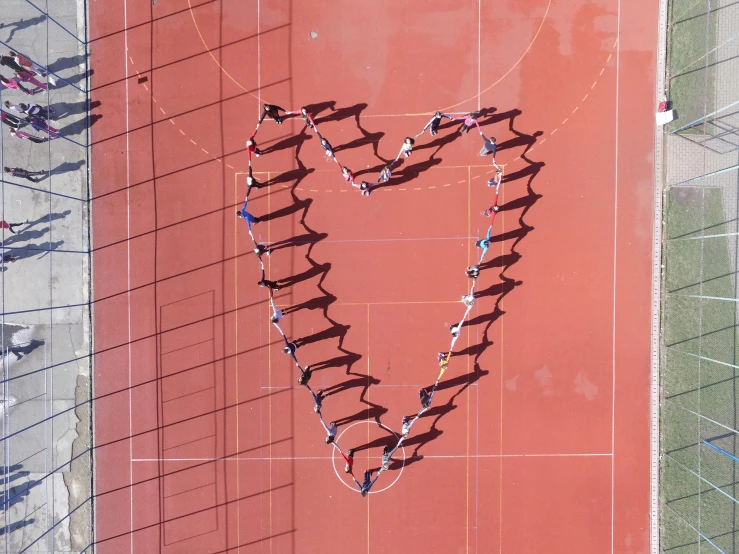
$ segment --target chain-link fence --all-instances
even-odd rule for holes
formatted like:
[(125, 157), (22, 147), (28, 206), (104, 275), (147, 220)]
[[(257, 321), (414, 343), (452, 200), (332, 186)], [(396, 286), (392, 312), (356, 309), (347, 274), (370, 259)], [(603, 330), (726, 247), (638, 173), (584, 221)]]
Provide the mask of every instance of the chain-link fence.
[[(3, 306), (0, 336), (2, 343), (2, 390), (0, 416), (2, 423), (2, 522), (0, 526), (0, 551), (5, 552), (80, 552), (92, 549), (90, 378), (89, 234), (88, 229), (88, 78), (84, 0), (3, 0), (0, 12), (0, 55), (0, 75), (24, 87), (7, 82), (0, 86), (3, 120), (0, 147), (2, 186), (2, 260), (0, 267)], [(11, 50), (30, 60), (12, 57)]]
[(739, 3), (734, 0), (670, 0), (668, 13), (667, 94), (679, 117), (668, 126), (665, 139), (663, 278), (663, 346), (661, 372), (662, 392), (661, 551), (673, 553), (712, 552), (739, 552), (739, 423), (737, 419), (737, 392), (739, 363), (737, 337), (739, 230), (738, 162), (739, 94)]

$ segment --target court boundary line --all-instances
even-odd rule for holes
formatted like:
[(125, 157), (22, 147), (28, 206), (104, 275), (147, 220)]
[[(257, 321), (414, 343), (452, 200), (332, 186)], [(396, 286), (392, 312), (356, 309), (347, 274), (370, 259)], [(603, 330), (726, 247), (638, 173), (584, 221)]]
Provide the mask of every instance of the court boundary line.
[(617, 7), (616, 52), (615, 97), (615, 137), (614, 160), (615, 164), (614, 187), (614, 233), (613, 246), (614, 250), (613, 257), (613, 306), (612, 357), (612, 382), (611, 415), (611, 533), (611, 554), (614, 554), (615, 526), (615, 431), (616, 427), (615, 414), (616, 382), (616, 326), (617, 304), (617, 263), (618, 229), (619, 158), (619, 97), (620, 75), (620, 36), (621, 14), (621, 0), (618, 0)]
[[(662, 280), (661, 260), (663, 236), (662, 231), (663, 194), (665, 179), (663, 163), (664, 151), (664, 131), (656, 125), (654, 148), (654, 187), (652, 265), (652, 288), (650, 364), (650, 510), (650, 554), (659, 554), (660, 528), (660, 504), (659, 500), (660, 470), (660, 383)], [(658, 32), (655, 103), (659, 102), (665, 90), (666, 72), (667, 0), (659, 0)]]
[[(580, 457), (613, 457), (613, 453), (516, 453), (514, 454), (490, 454), (468, 455), (464, 454), (454, 455), (424, 455), (422, 459), (468, 459), (472, 458), (483, 459), (512, 458), (557, 458)], [(212, 458), (135, 458), (131, 461), (139, 463), (152, 462), (210, 462), (233, 461), (254, 461), (277, 460), (303, 460), (307, 461), (312, 460), (332, 460), (332, 456), (306, 456), (260, 457), (240, 457), (226, 456), (228, 457)]]
[[(128, 43), (127, 0), (123, 0), (124, 36), (124, 65), (126, 112), (126, 173), (127, 215), (127, 290), (128, 356), (128, 385), (129, 419), (129, 492), (130, 503), (129, 512), (130, 519), (130, 529), (134, 530), (133, 467), (133, 427), (132, 418), (133, 408), (132, 393), (133, 389), (132, 374), (132, 353), (131, 304), (131, 216), (130, 179), (130, 114), (128, 56), (129, 50)], [(134, 533), (130, 532), (130, 554), (134, 554)]]

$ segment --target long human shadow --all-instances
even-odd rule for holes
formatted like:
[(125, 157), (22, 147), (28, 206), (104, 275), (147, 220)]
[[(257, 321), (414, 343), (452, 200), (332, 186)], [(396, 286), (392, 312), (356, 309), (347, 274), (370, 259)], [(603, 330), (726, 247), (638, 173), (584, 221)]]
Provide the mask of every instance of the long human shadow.
[(416, 179), (424, 172), (437, 165), (442, 162), (442, 158), (430, 158), (423, 161), (406, 166), (402, 169), (394, 173), (392, 178), (387, 182), (379, 184), (373, 188), (377, 189), (401, 185)]
[(44, 235), (50, 231), (50, 227), (46, 227), (38, 230), (28, 230), (28, 228), (6, 238), (3, 243), (6, 246), (8, 246), (22, 241), (39, 239), (43, 237)]
[(10, 44), (16, 32), (39, 25), (46, 20), (46, 15), (41, 15), (27, 19), (23, 19), (10, 23), (4, 23), (0, 25), (0, 29), (4, 30), (10, 28), (10, 33), (5, 40), (5, 42)]

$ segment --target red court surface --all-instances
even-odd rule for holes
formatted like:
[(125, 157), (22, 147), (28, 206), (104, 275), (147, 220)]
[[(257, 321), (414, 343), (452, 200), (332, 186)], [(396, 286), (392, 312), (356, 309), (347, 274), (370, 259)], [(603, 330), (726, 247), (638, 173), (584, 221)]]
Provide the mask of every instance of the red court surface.
[[(90, 0), (93, 101), (101, 102), (92, 131), (95, 394), (95, 536), (99, 553), (330, 552), (648, 553), (649, 469), (649, 352), (654, 68), (658, 9), (635, 0), (532, 0), (321, 2), (310, 0)], [(271, 312), (245, 223), (233, 216), (246, 194), (247, 153), (244, 146), (260, 114), (260, 99), (292, 109), (312, 103), (321, 132), (332, 142), (342, 163), (372, 180), (408, 135), (419, 133), (435, 109), (457, 112), (486, 109), (480, 119), (485, 135), (496, 136), (505, 176), (490, 251), (478, 279), (477, 298), (433, 403), (366, 499), (361, 497), (330, 446), (294, 367), (269, 319)], [(296, 308), (281, 321), (287, 336), (304, 339), (297, 357), (317, 368), (311, 386), (335, 391), (323, 403), (324, 416), (340, 422), (338, 439), (343, 448), (357, 447), (355, 475), (378, 465), (383, 442), (400, 429), (401, 416), (419, 411), (418, 389), (432, 385), (439, 371), (435, 356), (450, 344), (449, 326), (465, 313), (460, 298), (470, 286), (463, 270), (479, 256), (474, 242), (486, 233), (488, 220), (480, 214), (492, 201), (490, 159), (477, 156), (482, 141), (474, 131), (459, 136), (446, 124), (434, 138), (425, 133), (388, 185), (365, 197), (344, 182), (298, 117), (279, 125), (265, 119), (257, 138), (266, 155), (252, 160), (256, 178), (271, 183), (250, 196), (249, 210), (265, 220), (254, 227), (256, 239), (277, 245), (266, 261), (268, 277), (290, 281), (276, 296), (279, 306)]]

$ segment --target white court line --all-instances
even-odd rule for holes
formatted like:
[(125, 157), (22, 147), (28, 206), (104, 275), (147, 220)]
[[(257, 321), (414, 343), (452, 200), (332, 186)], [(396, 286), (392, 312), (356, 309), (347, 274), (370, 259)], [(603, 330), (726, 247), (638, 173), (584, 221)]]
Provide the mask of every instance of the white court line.
[[(372, 388), (383, 388), (404, 387), (408, 387), (421, 388), (429, 386), (428, 384), (388, 384), (386, 385), (378, 384), (376, 385), (371, 385)], [(263, 385), (259, 387), (262, 389), (276, 389), (280, 390), (293, 389), (301, 389), (305, 387), (299, 385), (291, 386), (293, 385), (283, 386), (267, 386)], [(469, 385), (469, 387), (477, 387), (478, 383), (476, 382)]]
[(478, 0), (478, 45), (477, 43), (478, 49), (478, 82), (477, 107), (478, 113), (481, 108), (481, 45), (481, 4), (482, 0)]
[(616, 321), (617, 299), (616, 293), (617, 277), (618, 199), (618, 187), (619, 177), (618, 173), (619, 163), (619, 99), (620, 51), (621, 0), (618, 0), (617, 11), (616, 54), (616, 74), (615, 91), (616, 95), (615, 118), (615, 151), (614, 202), (613, 277), (613, 320), (612, 343), (612, 409), (611, 450), (614, 454), (611, 458), (611, 554), (614, 553), (615, 492), (615, 407), (616, 385)]
[[(289, 456), (285, 457), (233, 457), (211, 458), (138, 458), (131, 460), (135, 462), (209, 462), (232, 461), (254, 461), (277, 460), (283, 461), (290, 460), (300, 461), (321, 460), (332, 461), (332, 456)], [(612, 457), (612, 453), (559, 453), (547, 454), (511, 454), (467, 455), (424, 455), (422, 459), (488, 459), (511, 458), (548, 458), (581, 457)]]
[[(126, 168), (127, 200), (127, 308), (128, 330), (128, 370), (129, 422), (129, 437), (133, 437), (132, 418), (132, 343), (131, 320), (131, 259), (130, 192), (130, 154), (129, 133), (130, 129), (129, 114), (129, 94), (128, 47), (127, 0), (123, 0), (124, 14), (124, 63), (126, 119)], [(129, 484), (130, 506), (130, 531), (134, 530), (133, 515), (134, 511), (133, 492), (133, 440), (129, 438)], [(134, 534), (130, 533), (130, 553), (134, 554)]]

